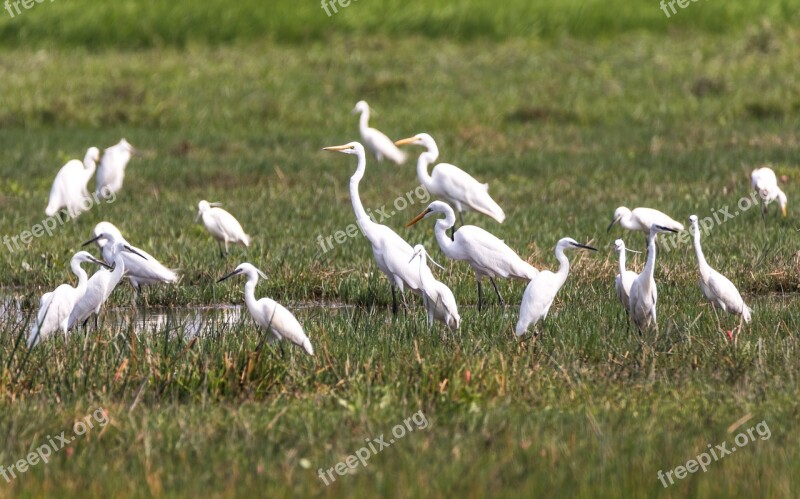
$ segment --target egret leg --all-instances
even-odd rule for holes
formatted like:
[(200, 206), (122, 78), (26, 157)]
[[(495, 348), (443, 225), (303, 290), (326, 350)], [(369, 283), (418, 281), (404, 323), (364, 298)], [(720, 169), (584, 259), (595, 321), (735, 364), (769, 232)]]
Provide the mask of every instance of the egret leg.
[(285, 357), (285, 352), (282, 340), (279, 340), (279, 345), (281, 353), (281, 358), (284, 359)]
[(95, 314), (94, 317), (94, 321), (95, 331), (97, 331), (98, 327), (98, 314)]
[(222, 245), (221, 241), (218, 241), (219, 254), (220, 258), (225, 258), (225, 254), (223, 251)]
[(392, 296), (392, 308), (393, 316), (397, 316), (398, 310), (398, 306), (396, 296), (396, 285), (392, 284), (391, 286)]
[(458, 213), (459, 217), (459, 221), (460, 225), (459, 227), (463, 227), (464, 225), (463, 216), (463, 212), (459, 210)]
[(495, 282), (493, 278), (489, 278), (490, 281), (493, 286), (498, 298), (499, 302), (502, 307), (505, 307), (505, 303), (500, 294)]
[(477, 279), (478, 300), (478, 311), (480, 312), (482, 308), (482, 287), (481, 280)]

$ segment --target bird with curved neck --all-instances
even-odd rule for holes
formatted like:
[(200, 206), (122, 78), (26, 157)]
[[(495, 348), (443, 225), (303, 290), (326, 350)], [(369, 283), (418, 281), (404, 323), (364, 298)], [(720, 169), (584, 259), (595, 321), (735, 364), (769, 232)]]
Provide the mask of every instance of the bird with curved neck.
[(655, 224), (651, 224), (648, 237), (647, 260), (643, 271), (636, 277), (631, 285), (629, 301), (631, 319), (640, 331), (644, 330), (651, 326), (657, 327), (657, 314), (656, 310), (657, 300), (657, 287), (654, 277), (656, 254), (656, 242), (657, 234), (661, 232), (678, 232), (673, 229)]
[[(205, 200), (201, 200), (198, 204), (198, 213), (195, 219), (195, 223), (201, 218), (207, 230), (218, 243), (221, 258), (227, 257), (228, 251), (228, 243), (241, 244), (248, 248), (250, 241), (250, 237), (246, 234), (238, 220), (230, 213), (220, 207), (222, 203), (210, 203)], [(224, 243), (224, 253), (223, 250), (223, 241)]]
[(441, 322), (452, 329), (458, 329), (460, 324), (460, 316), (458, 312), (455, 298), (450, 288), (440, 281), (436, 280), (430, 272), (423, 272), (423, 266), (426, 266), (426, 261), (429, 260), (437, 266), (443, 269), (442, 267), (432, 260), (423, 246), (418, 244), (414, 248), (414, 254), (412, 261), (417, 258), (419, 259), (420, 272), (423, 288), (423, 295), (424, 303), (428, 316), (428, 325), (432, 326), (434, 319)]
[(443, 253), (450, 259), (466, 261), (472, 268), (476, 276), (478, 292), (478, 309), (482, 309), (482, 278), (488, 277), (493, 286), (501, 306), (505, 305), (494, 280), (495, 277), (514, 278), (529, 281), (536, 277), (539, 271), (521, 258), (501, 240), (484, 229), (471, 225), (461, 226), (454, 234), (452, 239), (445, 232), (455, 225), (455, 214), (451, 206), (441, 201), (434, 201), (422, 212), (406, 224), (408, 228), (423, 219), (436, 214), (443, 214), (445, 218), (437, 218), (434, 227), (435, 237)]
[(722, 274), (712, 268), (707, 262), (701, 247), (700, 238), (700, 229), (697, 215), (690, 215), (690, 226), (694, 233), (694, 245), (700, 276), (700, 287), (706, 299), (710, 301), (713, 307), (719, 308), (728, 313), (741, 316), (739, 330), (741, 330), (742, 320), (748, 324), (751, 320), (751, 310), (745, 303), (738, 290), (734, 284)]
[[(422, 294), (422, 280), (420, 276), (420, 269), (410, 263), (414, 253), (412, 247), (401, 237), (387, 226), (374, 222), (365, 210), (361, 201), (359, 191), (359, 185), (365, 173), (366, 165), (365, 151), (362, 145), (356, 141), (344, 145), (327, 147), (324, 150), (356, 155), (358, 161), (356, 170), (350, 180), (350, 198), (357, 222), (362, 232), (371, 244), (375, 261), (379, 268), (387, 277), (391, 284), (393, 312), (396, 316), (398, 308), (396, 294), (396, 287), (402, 293), (406, 286), (417, 294)], [(421, 272), (430, 274), (430, 269), (425, 265)]]
[(558, 272), (546, 271), (541, 271), (528, 285), (525, 290), (520, 307), (520, 315), (515, 330), (517, 337), (525, 334), (529, 327), (546, 318), (550, 308), (558, 292), (564, 285), (569, 274), (570, 266), (569, 260), (564, 252), (568, 249), (581, 249), (597, 251), (594, 247), (581, 244), (572, 238), (566, 237), (558, 241), (555, 250), (555, 255), (559, 265)]
[(752, 171), (751, 176), (751, 185), (758, 193), (762, 200), (762, 215), (766, 214), (769, 204), (777, 199), (783, 217), (787, 217), (787, 195), (779, 188), (776, 174), (770, 167), (761, 167)]
[(420, 182), (434, 197), (442, 199), (452, 206), (459, 215), (461, 225), (463, 226), (462, 212), (469, 210), (485, 214), (500, 223), (504, 221), (505, 215), (502, 209), (492, 198), (488, 192), (489, 184), (481, 183), (462, 169), (454, 165), (446, 163), (440, 163), (435, 166), (431, 174), (428, 173), (428, 166), (438, 158), (439, 150), (433, 138), (428, 133), (421, 133), (414, 136), (394, 142), (398, 145), (412, 144), (425, 147), (427, 150), (420, 155), (417, 164), (417, 175)]
[(69, 218), (75, 218), (83, 212), (92, 207), (92, 201), (88, 194), (87, 184), (95, 172), (97, 160), (99, 162), (99, 150), (95, 147), (89, 147), (82, 162), (76, 159), (71, 160), (61, 167), (56, 176), (52, 185), (47, 205), (45, 212), (47, 216), (55, 216), (61, 209), (65, 209)]
[(260, 270), (249, 263), (241, 263), (235, 270), (216, 281), (219, 283), (238, 275), (245, 275), (247, 279), (244, 288), (245, 302), (249, 312), (257, 324), (271, 332), (278, 341), (285, 339), (303, 348), (308, 355), (313, 356), (314, 352), (313, 346), (301, 325), (293, 314), (280, 304), (270, 298), (264, 298), (257, 300), (255, 296), (255, 288), (261, 275), (265, 280), (267, 276)]
[(359, 124), (359, 131), (363, 142), (375, 156), (380, 163), (385, 157), (397, 164), (403, 164), (406, 160), (406, 154), (397, 147), (392, 140), (378, 130), (369, 126), (370, 108), (366, 101), (361, 100), (355, 106), (353, 110), (353, 114), (360, 113)]
[(615, 250), (618, 254), (619, 260), (619, 272), (615, 278), (615, 289), (617, 296), (626, 312), (630, 313), (630, 290), (633, 282), (638, 274), (632, 271), (626, 269), (626, 251), (633, 251), (627, 249), (622, 239), (617, 239), (614, 244)]

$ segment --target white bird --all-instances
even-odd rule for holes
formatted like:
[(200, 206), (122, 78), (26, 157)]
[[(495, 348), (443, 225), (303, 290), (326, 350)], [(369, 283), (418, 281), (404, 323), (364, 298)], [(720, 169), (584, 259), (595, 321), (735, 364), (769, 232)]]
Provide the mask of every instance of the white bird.
[(125, 274), (137, 292), (144, 285), (160, 283), (172, 283), (178, 280), (176, 272), (164, 266), (150, 254), (143, 250), (130, 244), (116, 227), (109, 222), (103, 221), (96, 225), (93, 232), (93, 238), (88, 242), (95, 242), (102, 251), (103, 258), (107, 264), (111, 265), (114, 261), (113, 245), (109, 244), (109, 239), (103, 235), (110, 235), (116, 241), (127, 245), (144, 258), (126, 252), (122, 253), (126, 270)]
[(710, 267), (705, 258), (700, 243), (700, 231), (696, 214), (689, 217), (691, 227), (694, 232), (694, 244), (700, 275), (700, 287), (705, 297), (715, 306), (730, 314), (740, 315), (745, 322), (749, 323), (751, 319), (751, 309), (746, 305), (737, 288), (729, 279)]
[(249, 263), (241, 263), (235, 270), (219, 279), (218, 283), (237, 275), (243, 274), (248, 278), (244, 288), (246, 306), (256, 323), (262, 327), (271, 331), (277, 340), (286, 339), (303, 348), (309, 356), (314, 356), (314, 351), (311, 342), (298, 321), (293, 314), (280, 304), (269, 298), (264, 298), (256, 300), (254, 291), (260, 276), (266, 279), (267, 277), (264, 273)]
[(627, 313), (630, 313), (630, 290), (633, 282), (638, 275), (635, 271), (626, 270), (626, 258), (625, 253), (628, 251), (622, 239), (617, 239), (614, 244), (615, 250), (619, 256), (619, 272), (615, 278), (615, 288), (617, 296)]
[[(235, 217), (225, 210), (219, 207), (222, 203), (210, 203), (202, 199), (198, 205), (199, 210), (195, 222), (201, 217), (204, 225), (208, 231), (218, 242), (220, 252), (220, 256), (224, 258), (228, 253), (228, 243), (241, 244), (248, 248), (250, 241), (250, 237), (244, 231), (241, 225)], [(224, 241), (224, 254), (222, 247)]]
[(370, 108), (366, 101), (360, 100), (355, 106), (353, 110), (353, 114), (360, 113), (359, 126), (360, 135), (364, 144), (375, 156), (379, 163), (385, 157), (397, 164), (403, 164), (406, 160), (406, 154), (398, 148), (396, 146), (391, 139), (377, 129), (369, 127)]
[(635, 325), (642, 331), (652, 325), (657, 327), (657, 315), (656, 311), (657, 297), (657, 288), (654, 276), (656, 253), (656, 238), (658, 232), (677, 232), (676, 230), (656, 224), (651, 224), (648, 239), (647, 259), (644, 269), (634, 280), (631, 286), (629, 301), (631, 318)]
[(669, 229), (673, 232), (684, 230), (684, 226), (667, 215), (655, 209), (639, 207), (632, 210), (625, 207), (620, 207), (615, 210), (612, 222), (608, 227), (607, 232), (610, 231), (614, 224), (619, 223), (624, 229), (649, 233), (652, 225), (656, 224)]
[(432, 259), (430, 257), (424, 247), (419, 244), (413, 247), (414, 253), (412, 260), (419, 257), (420, 277), (422, 281), (423, 300), (428, 316), (428, 326), (432, 325), (434, 319), (441, 322), (451, 329), (458, 329), (460, 325), (460, 316), (457, 309), (457, 304), (453, 294), (449, 287), (434, 278), (430, 272), (425, 272), (422, 268), (427, 266), (427, 260), (429, 260), (437, 266), (444, 269)]
[(87, 184), (96, 170), (96, 163), (99, 159), (99, 150), (95, 147), (89, 147), (83, 161), (71, 160), (61, 167), (55, 178), (51, 188), (48, 202), (45, 212), (47, 216), (52, 217), (62, 208), (66, 210), (70, 218), (74, 218), (89, 209), (92, 205), (87, 188)]
[[(410, 263), (413, 253), (412, 247), (401, 237), (387, 226), (375, 223), (366, 212), (360, 199), (359, 190), (359, 184), (365, 173), (366, 165), (365, 151), (362, 145), (356, 141), (340, 146), (325, 147), (324, 150), (356, 155), (358, 159), (356, 172), (352, 175), (349, 186), (351, 201), (357, 222), (361, 230), (372, 246), (373, 253), (376, 263), (381, 271), (387, 276), (391, 284), (393, 312), (396, 316), (397, 311), (396, 288), (400, 288), (401, 294), (406, 286), (417, 294), (422, 294), (422, 280), (420, 276), (420, 269)], [(426, 264), (422, 273), (431, 273)]]
[(578, 243), (575, 239), (566, 237), (559, 240), (555, 249), (555, 256), (559, 263), (559, 268), (557, 272), (547, 271), (541, 271), (526, 287), (520, 307), (520, 315), (515, 330), (516, 336), (523, 336), (531, 325), (535, 325), (541, 320), (545, 319), (558, 291), (562, 288), (568, 276), (570, 267), (569, 260), (563, 252), (567, 249), (585, 249), (597, 252), (596, 248)]
[(787, 198), (784, 192), (779, 188), (776, 175), (772, 169), (767, 167), (763, 167), (754, 170), (751, 174), (751, 185), (759, 194), (763, 201), (763, 212), (766, 212), (767, 205), (777, 199), (783, 216), (787, 216)]
[[(114, 240), (113, 235), (105, 233), (98, 237), (104, 237), (112, 248), (113, 265), (110, 271), (101, 269), (96, 272), (88, 279), (86, 291), (74, 306), (68, 320), (68, 329), (72, 329), (77, 326), (84, 325), (94, 313), (95, 319), (95, 328), (97, 328), (97, 317), (103, 304), (107, 301), (113, 291), (123, 276), (125, 269), (123, 254), (125, 251), (137, 255), (142, 259), (146, 258), (124, 243)], [(89, 241), (83, 245), (89, 244), (94, 241)]]
[(488, 277), (493, 286), (501, 305), (505, 305), (494, 280), (495, 277), (514, 278), (530, 281), (536, 277), (538, 270), (518, 256), (513, 250), (500, 239), (483, 229), (472, 225), (462, 225), (454, 234), (452, 239), (445, 232), (455, 224), (455, 212), (446, 202), (434, 201), (422, 212), (405, 225), (409, 227), (432, 214), (440, 213), (446, 216), (436, 220), (434, 229), (436, 239), (443, 253), (450, 259), (466, 261), (472, 268), (476, 276), (478, 292), (478, 309), (482, 309), (482, 277)]
[(94, 263), (106, 267), (108, 266), (85, 251), (79, 251), (71, 258), (70, 265), (72, 271), (78, 278), (78, 284), (74, 287), (66, 283), (57, 287), (54, 291), (46, 293), (41, 297), (36, 321), (28, 339), (28, 346), (31, 347), (44, 340), (56, 331), (61, 330), (66, 337), (68, 329), (68, 321), (73, 308), (87, 290), (87, 274), (80, 264), (87, 262)]
[(109, 197), (121, 190), (123, 183), (126, 167), (131, 158), (136, 152), (135, 148), (123, 138), (120, 142), (110, 147), (105, 149), (96, 173), (96, 185), (95, 194)]
[(488, 193), (489, 185), (485, 183), (481, 183), (465, 171), (454, 165), (446, 163), (439, 163), (433, 169), (432, 174), (428, 175), (428, 166), (438, 158), (439, 152), (435, 141), (428, 133), (421, 133), (412, 137), (396, 141), (396, 145), (412, 144), (426, 147), (427, 151), (420, 154), (417, 164), (417, 174), (419, 182), (435, 197), (443, 200), (450, 204), (459, 214), (461, 225), (463, 225), (462, 212), (468, 210), (479, 212), (488, 216), (500, 223), (504, 221), (505, 215), (502, 209), (492, 198)]

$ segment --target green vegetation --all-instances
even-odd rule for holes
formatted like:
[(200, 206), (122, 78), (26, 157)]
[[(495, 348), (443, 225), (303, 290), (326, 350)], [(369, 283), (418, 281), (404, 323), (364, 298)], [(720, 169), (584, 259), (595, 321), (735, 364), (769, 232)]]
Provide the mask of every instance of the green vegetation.
[[(0, 477), (0, 495), (132, 496), (191, 495), (474, 497), (796, 496), (800, 472), (797, 218), (800, 85), (796, 2), (699, 2), (666, 23), (655, 2), (574, 2), (459, 5), (361, 0), (329, 19), (318, 5), (205, 2), (205, 9), (154, 2), (102, 4), (62, 0), (37, 5), (14, 20), (0, 16), (0, 38), (12, 48), (0, 51), (0, 235), (14, 236), (42, 220), (52, 178), (61, 165), (93, 145), (106, 148), (124, 136), (144, 153), (131, 161), (120, 196), (15, 252), (0, 245), (0, 278), (5, 296), (21, 300), (22, 315), (4, 311), (0, 324), (0, 461), (6, 467), (101, 406), (112, 419), (9, 485)], [(392, 320), (389, 287), (360, 236), (324, 253), (317, 241), (354, 222), (347, 189), (355, 159), (319, 149), (357, 139), (357, 119), (349, 111), (363, 97), (376, 109), (372, 124), (396, 139), (426, 130), (438, 140), (442, 157), (486, 181), (509, 218), (501, 225), (473, 213), (466, 218), (503, 238), (538, 268), (554, 268), (553, 245), (565, 235), (601, 248), (600, 254), (572, 254), (573, 270), (537, 340), (512, 337), (524, 282), (497, 282), (509, 305), (477, 312), (474, 278), (466, 266), (443, 260), (428, 220), (408, 230), (402, 225), (425, 206), (418, 203), (384, 221), (412, 243), (422, 242), (447, 270), (436, 274), (455, 291), (463, 324), (457, 333), (428, 329), (420, 302), (409, 294), (407, 310)], [(29, 354), (19, 342), (42, 294), (69, 279), (68, 260), (101, 219), (115, 223), (131, 241), (182, 272), (180, 285), (149, 288), (148, 306), (171, 309), (242, 303), (242, 280), (213, 284), (240, 261), (250, 261), (270, 275), (255, 291), (295, 310), (318, 351), (315, 358), (267, 343), (246, 314), (232, 324), (212, 322), (207, 336), (185, 340), (177, 323), (137, 334), (131, 324), (131, 287), (121, 285), (108, 305), (124, 320), (101, 320), (100, 331), (51, 340)], [(789, 218), (753, 208), (714, 228), (703, 242), (710, 263), (739, 286), (755, 315), (734, 346), (724, 336), (739, 321), (713, 313), (701, 296), (693, 251), (687, 246), (658, 253), (659, 331), (640, 336), (627, 328), (612, 287), (617, 264), (610, 243), (621, 236), (632, 249), (644, 250), (644, 236), (605, 230), (616, 206), (653, 206), (683, 220), (693, 212), (702, 218), (749, 195), (749, 170), (769, 162), (781, 178), (789, 200)], [(255, 241), (223, 261), (202, 225), (193, 223), (198, 200), (222, 201)], [(422, 409), (431, 426), (409, 434), (327, 488), (316, 475)], [(417, 187), (413, 157), (405, 166), (369, 162), (360, 193), (367, 208), (385, 206)], [(772, 433), (668, 489), (656, 477), (763, 420)], [(752, 418), (730, 434), (726, 429), (748, 413)]]

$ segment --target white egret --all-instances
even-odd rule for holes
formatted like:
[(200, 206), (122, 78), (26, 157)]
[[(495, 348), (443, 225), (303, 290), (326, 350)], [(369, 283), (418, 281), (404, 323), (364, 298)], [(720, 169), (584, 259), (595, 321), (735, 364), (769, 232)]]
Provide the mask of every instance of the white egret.
[(640, 331), (645, 329), (652, 325), (657, 327), (657, 316), (656, 312), (657, 296), (657, 288), (654, 276), (656, 253), (656, 237), (659, 232), (678, 232), (674, 229), (668, 228), (654, 223), (650, 227), (648, 239), (647, 260), (643, 271), (636, 277), (631, 285), (629, 301), (631, 318)]
[(713, 305), (728, 313), (741, 316), (743, 321), (749, 323), (751, 319), (751, 309), (746, 305), (737, 288), (729, 279), (710, 267), (705, 258), (700, 243), (700, 230), (697, 216), (692, 214), (689, 218), (691, 227), (694, 232), (694, 244), (700, 276), (700, 286), (704, 295)]
[(266, 329), (270, 330), (277, 340), (286, 339), (303, 348), (309, 356), (314, 356), (314, 351), (311, 342), (298, 321), (293, 314), (280, 304), (269, 298), (264, 298), (256, 300), (254, 291), (260, 276), (266, 279), (267, 277), (264, 273), (249, 263), (241, 263), (235, 270), (219, 279), (218, 283), (237, 275), (244, 274), (247, 278), (244, 289), (246, 305), (251, 315), (257, 324)]
[(619, 272), (615, 278), (615, 288), (617, 296), (626, 312), (630, 313), (630, 290), (633, 282), (638, 275), (635, 271), (626, 270), (626, 251), (632, 251), (627, 249), (622, 239), (617, 239), (614, 244), (615, 250), (618, 254), (619, 258)]
[(85, 251), (79, 251), (71, 258), (70, 265), (72, 271), (78, 278), (78, 284), (74, 287), (66, 283), (57, 287), (54, 291), (46, 293), (41, 297), (36, 321), (28, 339), (28, 346), (31, 347), (44, 340), (56, 331), (61, 330), (66, 336), (68, 329), (68, 321), (73, 308), (87, 290), (87, 274), (80, 264), (88, 262), (107, 267), (106, 264), (96, 259), (89, 253)]
[(478, 291), (478, 309), (482, 309), (482, 277), (488, 277), (493, 286), (501, 305), (505, 305), (494, 280), (495, 277), (514, 278), (530, 281), (536, 277), (538, 270), (521, 258), (500, 239), (483, 229), (472, 225), (462, 225), (453, 235), (452, 239), (445, 232), (455, 224), (455, 212), (446, 202), (434, 201), (422, 212), (406, 224), (407, 228), (435, 213), (445, 214), (444, 218), (437, 219), (435, 223), (435, 237), (443, 253), (450, 259), (467, 261), (475, 272)]
[(417, 294), (422, 294), (422, 280), (419, 272), (431, 273), (427, 266), (421, 271), (409, 262), (413, 255), (413, 249), (406, 241), (387, 226), (375, 223), (366, 212), (360, 199), (359, 190), (359, 184), (365, 173), (366, 165), (365, 151), (362, 145), (356, 141), (344, 145), (327, 147), (324, 150), (356, 155), (358, 159), (357, 169), (350, 179), (350, 193), (351, 201), (358, 225), (372, 246), (373, 254), (378, 267), (387, 277), (391, 284), (393, 308), (393, 314), (397, 314), (396, 288), (400, 288), (401, 294), (406, 286)]
[(137, 152), (131, 144), (123, 138), (120, 142), (110, 147), (105, 149), (96, 174), (96, 185), (95, 194), (107, 197), (111, 196), (121, 190), (123, 183), (126, 167), (133, 155)]
[[(204, 225), (208, 231), (218, 242), (220, 252), (220, 256), (224, 258), (228, 253), (228, 243), (241, 244), (248, 248), (250, 241), (250, 237), (244, 231), (241, 225), (235, 217), (225, 210), (219, 207), (222, 203), (210, 203), (202, 199), (198, 205), (198, 212), (195, 222), (201, 217)], [(224, 241), (224, 253), (222, 246)]]
[(763, 205), (762, 213), (766, 213), (767, 205), (777, 199), (781, 212), (784, 217), (787, 215), (787, 198), (784, 192), (779, 188), (776, 175), (772, 169), (768, 167), (764, 167), (753, 170), (751, 174), (751, 185), (756, 190), (763, 201)]
[(92, 204), (88, 194), (87, 184), (96, 170), (96, 163), (99, 159), (99, 150), (95, 147), (90, 147), (87, 151), (83, 161), (71, 160), (61, 167), (55, 178), (51, 188), (48, 203), (45, 211), (46, 215), (52, 217), (62, 209), (66, 209), (69, 217), (74, 218), (90, 208)]
[(379, 163), (385, 157), (397, 164), (403, 164), (406, 160), (406, 154), (398, 148), (396, 146), (391, 139), (377, 129), (369, 127), (370, 108), (366, 101), (361, 100), (355, 106), (353, 110), (353, 114), (360, 113), (359, 126), (360, 135), (364, 144), (375, 156)]
[(420, 275), (422, 282), (423, 301), (428, 315), (428, 326), (432, 325), (434, 319), (441, 322), (451, 329), (458, 329), (460, 325), (460, 316), (457, 309), (457, 304), (453, 294), (449, 287), (442, 282), (433, 278), (432, 273), (423, 270), (428, 260), (443, 269), (441, 266), (431, 259), (424, 247), (419, 244), (413, 247), (414, 253), (412, 260), (419, 257)]
[(428, 133), (421, 133), (412, 137), (396, 141), (396, 145), (412, 144), (426, 147), (427, 151), (420, 154), (417, 164), (417, 175), (420, 182), (434, 197), (442, 199), (452, 206), (459, 214), (461, 225), (463, 225), (462, 211), (471, 210), (485, 214), (500, 223), (504, 221), (505, 215), (502, 209), (492, 198), (488, 192), (489, 185), (480, 182), (466, 172), (454, 165), (446, 163), (439, 163), (433, 169), (432, 174), (428, 175), (428, 166), (436, 160), (439, 154), (438, 148), (433, 138)]
[(555, 249), (555, 256), (559, 263), (559, 268), (557, 272), (547, 271), (541, 271), (526, 287), (520, 307), (520, 315), (515, 330), (516, 336), (522, 336), (531, 325), (535, 325), (541, 320), (545, 319), (557, 293), (565, 283), (569, 273), (570, 263), (564, 252), (567, 249), (585, 249), (597, 252), (596, 248), (578, 243), (575, 239), (566, 237), (559, 240)]
[(652, 225), (656, 224), (669, 229), (673, 232), (684, 230), (684, 226), (667, 215), (655, 209), (639, 207), (632, 210), (625, 207), (620, 207), (615, 210), (612, 222), (608, 227), (607, 232), (610, 231), (614, 224), (619, 223), (624, 229), (649, 233)]

